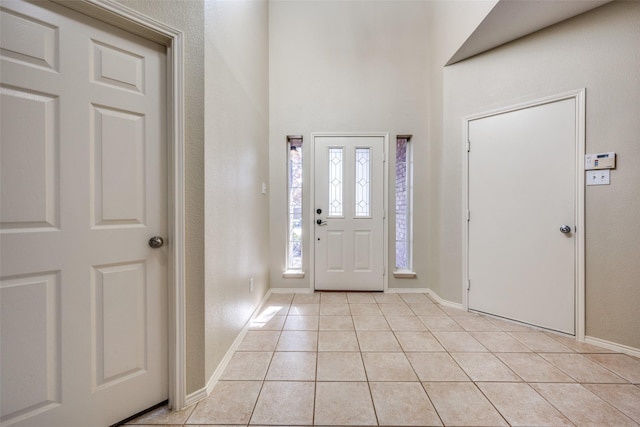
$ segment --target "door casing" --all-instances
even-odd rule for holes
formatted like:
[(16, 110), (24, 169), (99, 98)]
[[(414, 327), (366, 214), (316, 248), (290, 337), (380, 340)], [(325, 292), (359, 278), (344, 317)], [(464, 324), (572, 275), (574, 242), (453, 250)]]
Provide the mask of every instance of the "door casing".
[(583, 88), (567, 92), (480, 113), (465, 117), (463, 122), (464, 138), (462, 142), (463, 150), (463, 196), (462, 227), (463, 231), (462, 242), (463, 251), (462, 292), (464, 310), (468, 310), (469, 258), (469, 223), (468, 219), (469, 207), (469, 122), (475, 120), (568, 99), (574, 99), (576, 107), (576, 138), (575, 143), (576, 161), (575, 194), (576, 206), (575, 216), (576, 220), (575, 241), (575, 312), (576, 338), (583, 342), (585, 337), (585, 223), (584, 219), (585, 171), (584, 167), (585, 147), (585, 105), (586, 89)]
[(169, 406), (177, 411), (187, 406), (186, 377), (186, 320), (185, 257), (185, 218), (184, 115), (184, 34), (180, 31), (155, 20), (122, 4), (109, 0), (83, 0), (77, 1), (51, 0), (57, 3), (103, 22), (160, 44), (166, 47), (167, 65), (167, 163), (168, 225), (167, 248), (169, 252), (168, 281), (168, 292), (169, 322), (168, 326), (169, 360)]
[[(383, 219), (383, 264), (384, 262), (383, 289), (385, 293), (388, 288), (388, 199), (388, 166), (389, 144), (389, 132), (382, 132), (317, 132), (311, 134), (311, 145), (305, 154), (310, 160), (309, 177), (309, 194), (307, 222), (307, 232), (309, 236), (314, 236), (315, 218), (315, 142), (316, 137), (383, 137), (383, 142), (383, 199), (384, 212)], [(315, 246), (313, 240), (309, 239), (310, 293), (315, 291)]]

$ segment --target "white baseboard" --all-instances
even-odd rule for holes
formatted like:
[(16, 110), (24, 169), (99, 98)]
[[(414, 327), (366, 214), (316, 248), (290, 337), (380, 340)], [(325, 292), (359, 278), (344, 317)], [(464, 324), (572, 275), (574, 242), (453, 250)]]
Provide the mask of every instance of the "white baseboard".
[(428, 293), (428, 288), (388, 288), (385, 293)]
[(445, 306), (462, 310), (464, 310), (463, 304), (457, 303), (442, 299), (442, 298), (429, 288), (388, 288), (386, 292), (389, 293), (423, 293), (427, 294), (435, 300), (439, 304)]
[(195, 404), (209, 396), (208, 395), (206, 385), (205, 387), (198, 390), (192, 393), (187, 395), (185, 401), (185, 408), (188, 408), (190, 406)]
[(631, 355), (631, 356), (640, 357), (640, 349), (635, 348), (620, 344), (608, 341), (593, 337), (585, 336), (585, 342), (591, 344), (606, 348), (610, 350)]
[(464, 307), (462, 303), (457, 303), (450, 301), (442, 299), (440, 296), (430, 289), (429, 290), (428, 288), (426, 293), (434, 299), (438, 304), (449, 307), (461, 310), (464, 310)]
[(226, 368), (233, 355), (246, 335), (248, 331), (252, 321), (262, 308), (272, 294), (272, 289), (269, 289), (254, 311), (230, 347), (214, 372), (208, 381), (205, 387), (187, 395), (185, 405), (187, 407), (192, 405), (208, 397), (219, 380), (222, 374)]
[(314, 292), (312, 289), (308, 288), (271, 288), (270, 291), (273, 294), (294, 293), (309, 294)]

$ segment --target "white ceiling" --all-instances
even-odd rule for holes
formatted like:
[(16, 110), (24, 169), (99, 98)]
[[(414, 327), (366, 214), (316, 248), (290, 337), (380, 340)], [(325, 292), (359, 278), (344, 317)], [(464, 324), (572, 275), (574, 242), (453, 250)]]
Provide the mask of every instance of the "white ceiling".
[(612, 0), (500, 0), (471, 35), (462, 45), (445, 65), (450, 65), (522, 37), (600, 6)]

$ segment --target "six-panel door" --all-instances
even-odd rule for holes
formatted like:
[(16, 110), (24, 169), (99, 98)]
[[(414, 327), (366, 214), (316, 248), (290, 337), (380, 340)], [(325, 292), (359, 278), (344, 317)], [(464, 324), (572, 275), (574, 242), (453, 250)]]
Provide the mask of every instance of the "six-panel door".
[(152, 250), (146, 242), (154, 235), (167, 236), (165, 106), (165, 50), (161, 46), (48, 2), (4, 1), (0, 13), (2, 30), (1, 49), (1, 225), (1, 413), (2, 423), (29, 426), (110, 425), (168, 398), (166, 247)]

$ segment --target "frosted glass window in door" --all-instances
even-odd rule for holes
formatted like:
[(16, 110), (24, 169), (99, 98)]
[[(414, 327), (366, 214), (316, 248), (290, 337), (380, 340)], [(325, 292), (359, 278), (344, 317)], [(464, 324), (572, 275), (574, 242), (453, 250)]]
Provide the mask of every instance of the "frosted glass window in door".
[(343, 216), (343, 148), (339, 147), (337, 148), (329, 148), (329, 212), (328, 216), (338, 217)]
[(355, 153), (355, 217), (370, 217), (370, 148), (356, 148)]

